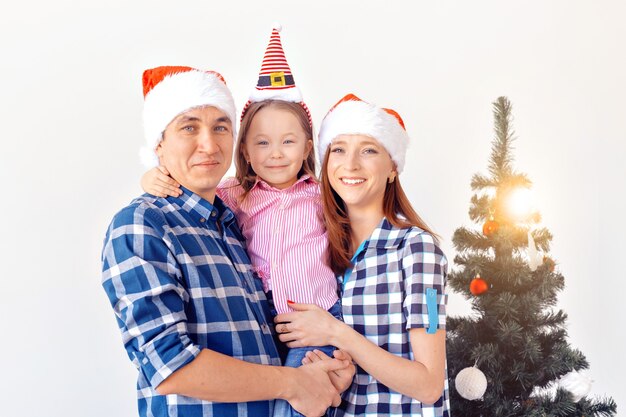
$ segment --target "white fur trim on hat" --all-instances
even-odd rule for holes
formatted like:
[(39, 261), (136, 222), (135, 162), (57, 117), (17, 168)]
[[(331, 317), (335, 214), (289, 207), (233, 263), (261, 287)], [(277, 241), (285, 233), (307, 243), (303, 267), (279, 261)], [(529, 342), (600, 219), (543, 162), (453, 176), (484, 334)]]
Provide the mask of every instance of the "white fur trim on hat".
[(153, 87), (145, 97), (143, 116), (146, 147), (141, 152), (142, 163), (149, 167), (155, 166), (159, 163), (155, 151), (162, 138), (162, 134), (168, 125), (179, 115), (193, 108), (205, 106), (213, 106), (225, 113), (232, 123), (233, 136), (236, 136), (236, 115), (234, 100), (230, 91), (223, 81), (215, 74), (197, 70), (191, 70), (166, 76), (163, 80)]
[(249, 98), (250, 102), (258, 102), (268, 100), (279, 100), (298, 103), (303, 101), (302, 94), (298, 87), (294, 87), (279, 89), (254, 89), (251, 94)]
[(318, 153), (322, 162), (328, 147), (339, 135), (364, 135), (372, 137), (383, 145), (397, 166), (398, 173), (402, 172), (405, 162), (405, 157), (409, 142), (408, 134), (395, 117), (379, 107), (363, 101), (349, 100), (340, 103), (327, 114), (320, 127)]

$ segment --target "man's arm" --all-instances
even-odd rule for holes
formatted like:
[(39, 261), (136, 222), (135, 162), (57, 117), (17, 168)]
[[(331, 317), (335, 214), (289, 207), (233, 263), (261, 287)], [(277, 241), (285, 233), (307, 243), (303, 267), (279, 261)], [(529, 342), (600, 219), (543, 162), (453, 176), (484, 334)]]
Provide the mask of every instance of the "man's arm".
[(350, 362), (337, 360), (323, 361), (298, 368), (280, 367), (248, 363), (205, 348), (193, 361), (175, 372), (158, 386), (156, 390), (162, 395), (173, 394), (183, 395), (211, 401), (226, 402), (242, 402), (274, 399), (278, 398), (286, 400), (297, 410), (303, 414), (315, 416), (323, 415), (329, 405), (338, 406), (340, 402), (339, 395), (328, 377), (328, 372), (348, 367)]
[(185, 300), (189, 298), (188, 289), (183, 286), (174, 273), (176, 269), (175, 256), (170, 250), (172, 243), (168, 240), (165, 221), (159, 211), (145, 205), (127, 207), (116, 215), (107, 234), (103, 251), (103, 284), (118, 319), (125, 346), (129, 356), (160, 395), (173, 393), (218, 402), (243, 402), (284, 398), (298, 410), (308, 415), (321, 415), (330, 404), (338, 405), (340, 400), (327, 375), (327, 371), (346, 366), (341, 360), (329, 365), (297, 369), (255, 364), (236, 359), (196, 345), (187, 333), (187, 317), (185, 313)]

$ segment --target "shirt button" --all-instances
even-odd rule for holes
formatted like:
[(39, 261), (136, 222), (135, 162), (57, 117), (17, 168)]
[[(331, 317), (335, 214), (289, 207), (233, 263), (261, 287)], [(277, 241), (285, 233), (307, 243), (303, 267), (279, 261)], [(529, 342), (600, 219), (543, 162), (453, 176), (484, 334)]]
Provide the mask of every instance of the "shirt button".
[(267, 333), (269, 330), (269, 326), (267, 324), (263, 324), (262, 323), (261, 328), (263, 331), (263, 332)]
[(214, 210), (211, 214), (211, 217), (216, 217), (216, 213), (217, 214)]
[(205, 221), (204, 217), (203, 219), (202, 217), (200, 220), (201, 223), (204, 223)]

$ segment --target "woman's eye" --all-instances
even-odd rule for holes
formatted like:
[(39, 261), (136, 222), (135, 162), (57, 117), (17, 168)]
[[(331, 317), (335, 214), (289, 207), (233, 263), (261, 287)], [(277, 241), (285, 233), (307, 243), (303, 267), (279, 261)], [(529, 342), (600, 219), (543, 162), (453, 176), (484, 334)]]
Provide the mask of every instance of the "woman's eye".
[(372, 148), (365, 148), (363, 151), (363, 153), (370, 154), (376, 154), (379, 152), (376, 149)]
[(335, 153), (339, 153), (343, 152), (343, 149), (339, 147), (334, 147), (336, 148), (331, 148), (330, 152)]

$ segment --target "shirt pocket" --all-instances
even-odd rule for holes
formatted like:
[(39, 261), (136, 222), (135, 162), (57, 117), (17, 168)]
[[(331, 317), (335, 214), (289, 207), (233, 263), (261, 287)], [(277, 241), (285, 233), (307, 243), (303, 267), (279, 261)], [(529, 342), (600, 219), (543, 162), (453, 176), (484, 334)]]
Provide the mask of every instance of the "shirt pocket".
[(304, 234), (305, 235), (311, 235), (315, 236), (324, 234), (325, 228), (323, 217), (323, 211), (320, 203), (309, 200), (300, 205), (297, 205), (294, 209), (294, 216), (298, 217), (297, 223)]

